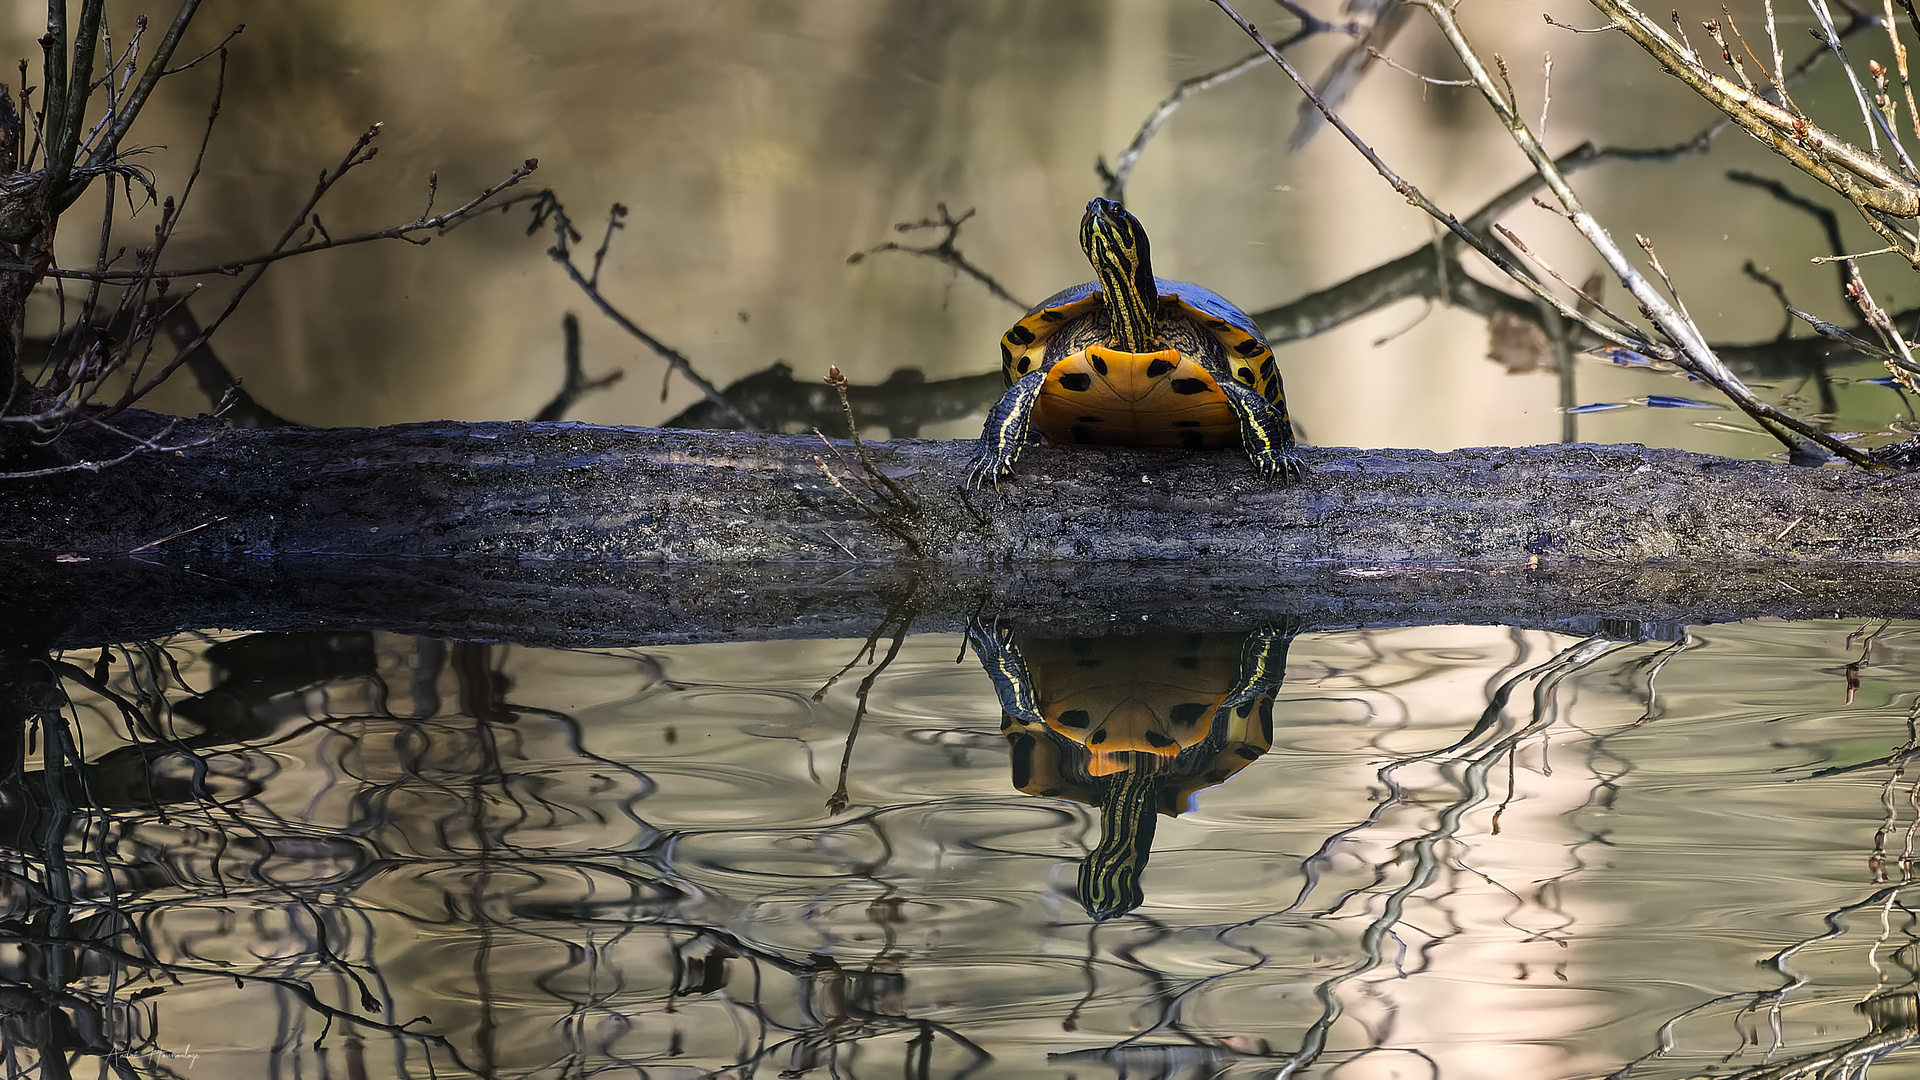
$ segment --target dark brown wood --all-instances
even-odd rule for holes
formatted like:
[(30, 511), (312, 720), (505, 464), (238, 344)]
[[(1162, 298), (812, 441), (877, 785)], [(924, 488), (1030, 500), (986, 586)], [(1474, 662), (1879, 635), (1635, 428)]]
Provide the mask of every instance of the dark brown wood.
[[(1908, 473), (1806, 468), (1631, 446), (1556, 445), (1447, 452), (1307, 448), (1308, 480), (1289, 487), (1258, 477), (1239, 454), (1032, 446), (999, 491), (963, 492), (959, 480), (974, 443), (899, 440), (871, 445), (875, 462), (913, 502), (888, 512), (894, 525), (912, 535), (928, 565), (977, 566), (1148, 560), (1213, 564), (1525, 568), (1534, 558), (1634, 566), (1650, 559), (1783, 564), (1920, 564), (1920, 478)], [(97, 557), (143, 551), (741, 564), (765, 561), (886, 565), (910, 558), (908, 543), (877, 523), (821, 470), (821, 456), (844, 478), (847, 467), (816, 437), (519, 422), (418, 424), (379, 429), (221, 431), (210, 445), (42, 479), (0, 481), (0, 548)], [(874, 509), (875, 493), (847, 479)]]
[[(18, 643), (81, 645), (201, 627), (266, 630), (369, 628), (555, 646), (859, 635), (910, 612), (917, 630), (955, 630), (977, 614), (1075, 634), (1132, 626), (1232, 629), (1301, 616), (1312, 628), (1438, 622), (1487, 622), (1624, 637), (1671, 636), (1686, 624), (1752, 616), (1920, 615), (1920, 476), (1739, 461), (1631, 446), (1489, 448), (1445, 453), (1308, 448), (1309, 480), (1289, 488), (1256, 477), (1241, 455), (1032, 447), (999, 492), (962, 492), (958, 482), (973, 443), (897, 441), (873, 445), (873, 459), (913, 503), (888, 512), (924, 555), (919, 559), (823, 474), (817, 455), (846, 470), (818, 438), (544, 423), (437, 423), (373, 430), (173, 430), (170, 440), (216, 439), (184, 452), (144, 455), (104, 470), (0, 483), (0, 620)], [(880, 499), (849, 478), (871, 507)]]

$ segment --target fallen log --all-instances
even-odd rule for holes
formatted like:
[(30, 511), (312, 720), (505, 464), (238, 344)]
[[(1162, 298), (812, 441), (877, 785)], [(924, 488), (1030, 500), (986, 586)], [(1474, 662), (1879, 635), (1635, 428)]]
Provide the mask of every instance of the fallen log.
[(609, 427), (570, 423), (443, 423), (371, 429), (259, 430), (175, 429), (173, 441), (212, 437), (204, 446), (135, 456), (110, 468), (0, 481), (0, 550), (89, 558), (145, 552), (728, 564), (787, 562), (981, 567), (1100, 562), (1493, 568), (1572, 560), (1632, 567), (1652, 559), (1724, 563), (1920, 565), (1920, 477), (1904, 472), (1801, 467), (1634, 446), (1556, 445), (1430, 451), (1305, 448), (1308, 478), (1289, 487), (1256, 475), (1239, 454), (1032, 446), (997, 491), (965, 491), (959, 481), (974, 443), (901, 440), (870, 444), (871, 470), (846, 443), (799, 435)]

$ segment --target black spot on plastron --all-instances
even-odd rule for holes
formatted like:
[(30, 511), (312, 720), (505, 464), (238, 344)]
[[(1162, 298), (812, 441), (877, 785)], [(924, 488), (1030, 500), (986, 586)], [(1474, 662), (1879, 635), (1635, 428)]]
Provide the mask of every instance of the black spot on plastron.
[(1041, 792), (1042, 797), (1061, 797), (1065, 792), (1065, 788), (1061, 786), (1055, 786), (1046, 789)]
[(1089, 360), (1091, 365), (1100, 375), (1105, 376), (1108, 372), (1108, 366), (1104, 359), (1096, 354), (1089, 354)]
[(1016, 345), (1023, 346), (1031, 344), (1036, 338), (1035, 334), (1023, 325), (1017, 324), (1004, 335), (1005, 340), (1009, 341)]
[(1175, 740), (1159, 732), (1149, 731), (1145, 733), (1145, 740), (1155, 748), (1164, 748), (1175, 745)]
[(1235, 373), (1237, 380), (1245, 384), (1250, 384), (1253, 380), (1253, 372), (1247, 368), (1238, 368)]
[(1016, 789), (1023, 788), (1032, 781), (1034, 740), (1033, 736), (1024, 733), (1010, 738), (1011, 759), (1013, 784)]
[(1103, 743), (1107, 740), (1108, 732), (1103, 728), (1094, 733), (1088, 740), (1088, 745), (1098, 745)]
[(1103, 423), (1105, 418), (1100, 416), (1087, 415), (1075, 418), (1082, 423)]
[(1014, 721), (1012, 716), (1003, 716), (1000, 730), (1004, 733), (1014, 726)]
[(1181, 431), (1180, 435), (1182, 447), (1189, 450), (1201, 450), (1206, 448), (1206, 442), (1204, 437), (1198, 430), (1186, 429)]
[(1205, 778), (1208, 784), (1217, 784), (1226, 780), (1231, 774), (1224, 770), (1213, 770), (1206, 774)]
[(1094, 441), (1094, 435), (1092, 429), (1084, 425), (1077, 424), (1070, 427), (1069, 433), (1074, 442), (1080, 444), (1086, 444)]
[(1266, 378), (1271, 378), (1276, 367), (1276, 362), (1274, 357), (1270, 355), (1266, 360), (1262, 362), (1260, 369), (1261, 375)]
[(1216, 331), (1225, 331), (1229, 329), (1229, 324), (1222, 320), (1210, 320), (1207, 326)]
[(1243, 758), (1250, 761), (1262, 756), (1262, 751), (1256, 749), (1252, 747), (1243, 745), (1237, 749), (1236, 753)]
[(1027, 373), (1030, 368), (1032, 360), (1031, 354), (1021, 356), (1017, 366), (1017, 371), (1023, 374)]
[(1196, 723), (1207, 711), (1207, 707), (1204, 703), (1186, 702), (1174, 706), (1169, 710), (1168, 715), (1171, 722), (1184, 726), (1190, 726)]
[(1056, 718), (1056, 722), (1064, 726), (1076, 729), (1083, 729), (1089, 726), (1091, 722), (1091, 715), (1085, 709), (1076, 709), (1063, 712)]
[(1234, 351), (1243, 357), (1249, 358), (1266, 350), (1266, 346), (1256, 338), (1248, 338), (1234, 347)]
[(1171, 381), (1171, 387), (1176, 394), (1189, 395), (1204, 393), (1210, 390), (1209, 384), (1204, 380), (1196, 378), (1184, 378)]
[(1085, 372), (1074, 372), (1061, 376), (1060, 385), (1066, 390), (1078, 392), (1085, 392), (1091, 388), (1092, 376)]
[(1241, 704), (1236, 711), (1239, 717), (1244, 718), (1248, 716), (1253, 710), (1255, 706), (1255, 701), (1249, 701)]
[(1156, 378), (1167, 373), (1175, 367), (1174, 363), (1163, 358), (1159, 358), (1150, 362), (1146, 370), (1147, 377)]
[(1176, 664), (1182, 668), (1191, 670), (1196, 669), (1199, 665), (1199, 660), (1197, 656), (1191, 655), (1182, 655), (1175, 657)]
[(1064, 312), (1054, 309), (1050, 309), (1040, 313), (1040, 317), (1044, 320), (1050, 322), (1057, 322), (1065, 318)]

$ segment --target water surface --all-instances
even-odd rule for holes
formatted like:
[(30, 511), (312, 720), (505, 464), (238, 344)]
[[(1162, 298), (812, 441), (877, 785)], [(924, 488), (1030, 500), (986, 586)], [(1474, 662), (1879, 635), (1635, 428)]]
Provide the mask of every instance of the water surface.
[[(831, 1076), (1777, 1076), (1824, 1055), (1886, 1053), (1914, 1036), (1915, 942), (1908, 904), (1915, 790), (1898, 762), (1920, 694), (1912, 624), (1758, 621), (1637, 642), (1461, 625), (1299, 633), (1289, 645), (1268, 747), (1177, 815), (1160, 815), (1137, 909), (1096, 923), (1081, 904), (1078, 870), (1101, 834), (1093, 806), (1018, 792), (995, 683), (958, 634), (843, 640), (556, 652), (368, 634), (182, 635), (148, 652), (115, 649), (109, 684), (130, 706), (159, 690), (173, 715), (131, 741), (121, 710), (73, 685), (87, 760), (63, 813), (38, 770), (8, 792), (26, 827), (9, 831), (6, 969), (41, 1001), (6, 1021), (10, 1069), (31, 1072), (58, 1014), (83, 1074), (101, 1061), (159, 1075)], [(1133, 635), (1028, 650), (1036, 684), (1060, 679), (1059, 657), (1132, 657), (1111, 680), (1140, 701), (1162, 700)], [(1898, 1053), (1872, 1075), (1915, 1075)]]

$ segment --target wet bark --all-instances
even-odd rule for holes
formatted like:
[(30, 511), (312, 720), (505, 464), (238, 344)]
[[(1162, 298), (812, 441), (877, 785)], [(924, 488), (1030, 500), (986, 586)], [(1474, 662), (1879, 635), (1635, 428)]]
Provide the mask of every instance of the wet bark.
[[(887, 521), (879, 524), (815, 460), (822, 455), (843, 479), (847, 468), (816, 437), (518, 422), (418, 424), (379, 429), (221, 431), (208, 446), (138, 457), (104, 470), (1, 482), (0, 547), (97, 557), (135, 552), (497, 558), (602, 562), (887, 564), (914, 559), (945, 567), (1158, 560), (1258, 565), (1526, 567), (1534, 557), (1632, 566), (1647, 561), (1920, 564), (1920, 477), (1902, 472), (1804, 468), (1633, 446), (1555, 445), (1447, 452), (1306, 448), (1309, 479), (1288, 487), (1256, 476), (1239, 454), (1031, 446), (999, 491), (965, 492), (958, 482), (974, 443), (899, 440), (871, 445), (873, 460), (904, 494), (891, 508), (854, 478), (843, 481)], [(174, 443), (198, 433), (176, 428)]]
[[(1032, 447), (999, 492), (962, 492), (958, 481), (973, 443), (897, 441), (872, 445), (873, 462), (902, 488), (884, 528), (823, 474), (816, 454), (845, 470), (816, 437), (539, 423), (436, 423), (372, 430), (227, 430), (202, 448), (137, 457), (108, 469), (5, 482), (0, 529), (0, 618), (20, 642), (77, 645), (211, 626), (265, 630), (377, 628), (440, 636), (569, 646), (863, 634), (910, 613), (918, 630), (951, 630), (982, 614), (1079, 634), (1133, 625), (1227, 630), (1299, 615), (1314, 627), (1480, 621), (1627, 637), (1670, 636), (1679, 625), (1758, 616), (1900, 615), (1920, 612), (1920, 476), (1804, 468), (1629, 446), (1548, 446), (1433, 452), (1307, 448), (1307, 481), (1286, 487), (1257, 478), (1239, 455)], [(847, 479), (877, 511), (880, 498)]]

